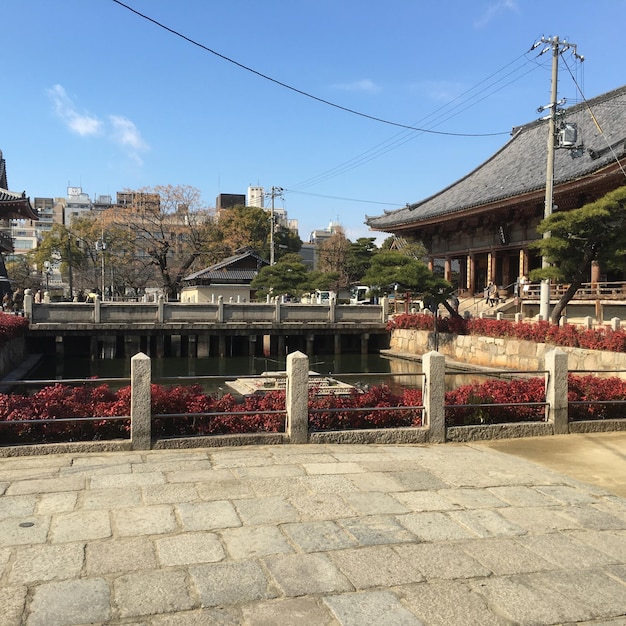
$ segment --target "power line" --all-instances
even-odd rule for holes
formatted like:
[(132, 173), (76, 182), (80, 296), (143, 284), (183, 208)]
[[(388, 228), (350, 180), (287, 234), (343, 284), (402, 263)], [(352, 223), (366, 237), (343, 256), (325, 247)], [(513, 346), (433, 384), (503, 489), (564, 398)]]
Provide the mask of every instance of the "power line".
[(273, 78), (222, 54), (148, 16), (127, 5), (119, 0), (112, 0), (113, 2), (135, 14), (145, 20), (201, 49), (262, 78), (289, 90), (319, 102), (357, 116), (381, 123), (405, 129), (419, 132), (439, 135), (465, 137), (487, 137), (508, 134), (508, 132), (480, 133), (458, 133), (442, 131), (438, 131), (402, 124), (367, 114), (342, 106), (299, 89)]
[[(434, 118), (433, 123), (438, 120), (440, 124), (488, 98), (538, 68), (534, 66), (523, 74), (512, 79), (497, 89), (492, 89), (507, 78), (517, 73), (532, 62), (528, 58), (523, 65), (513, 70), (458, 104), (448, 111), (444, 111), (453, 103), (474, 91), (483, 84), (487, 82), (515, 63), (521, 58), (526, 56), (526, 52), (510, 62), (452, 100), (423, 118), (415, 124), (424, 122), (436, 114), (442, 112)], [(291, 191), (308, 187), (318, 184), (347, 172), (419, 137), (422, 133), (410, 133), (405, 130), (348, 160), (319, 174), (294, 185), (290, 186)], [(463, 105), (467, 105), (455, 113), (451, 113)], [(475, 99), (481, 94), (485, 94), (480, 99)]]
[(338, 196), (327, 195), (301, 191), (292, 189), (285, 188), (282, 190), (286, 193), (293, 193), (303, 195), (326, 198), (331, 199), (354, 202), (362, 203), (375, 204), (387, 206), (398, 206), (403, 203), (395, 203), (366, 200), (342, 197)]

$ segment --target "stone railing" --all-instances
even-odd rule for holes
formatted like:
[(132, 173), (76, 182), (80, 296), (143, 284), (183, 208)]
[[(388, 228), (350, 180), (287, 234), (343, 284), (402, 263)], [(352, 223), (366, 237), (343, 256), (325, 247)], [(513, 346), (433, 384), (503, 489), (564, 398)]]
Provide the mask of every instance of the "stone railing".
[(157, 303), (104, 302), (97, 298), (93, 303), (64, 302), (35, 304), (31, 293), (27, 290), (24, 300), (25, 315), (32, 324), (44, 323), (85, 324), (217, 323), (222, 324), (252, 323), (256, 324), (305, 323), (385, 324), (388, 316), (388, 304), (385, 298), (380, 305), (338, 305), (334, 299), (325, 304), (284, 303), (279, 298), (274, 302), (225, 302), (221, 296), (213, 303), (191, 303), (165, 302), (161, 296)]
[(423, 405), (417, 409), (422, 411), (422, 426), (417, 427), (319, 432), (310, 432), (309, 425), (308, 387), (309, 358), (301, 352), (295, 352), (287, 356), (286, 387), (285, 430), (280, 433), (200, 436), (160, 439), (155, 438), (152, 430), (151, 395), (152, 369), (150, 357), (140, 352), (131, 359), (131, 439), (125, 440), (0, 447), (0, 456), (9, 456), (80, 451), (181, 448), (255, 444), (358, 443), (443, 443), (447, 441), (464, 441), (599, 431), (626, 430), (626, 420), (605, 420), (568, 422), (568, 355), (559, 348), (545, 352), (543, 370), (536, 373), (546, 378), (545, 417), (544, 421), (470, 426), (445, 427), (446, 360), (444, 355), (433, 350), (422, 355), (422, 383)]

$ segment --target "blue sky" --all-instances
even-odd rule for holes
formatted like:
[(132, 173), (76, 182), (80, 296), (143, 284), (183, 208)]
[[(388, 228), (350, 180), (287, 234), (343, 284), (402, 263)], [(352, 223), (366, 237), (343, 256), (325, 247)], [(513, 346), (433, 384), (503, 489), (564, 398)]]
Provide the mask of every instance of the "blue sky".
[[(339, 221), (350, 239), (372, 235), (364, 224), (365, 215), (375, 215), (430, 196), (475, 168), (508, 141), (511, 127), (535, 120), (550, 97), (550, 53), (527, 52), (537, 39), (556, 35), (577, 45), (585, 60), (581, 66), (568, 54), (560, 68), (559, 93), (570, 104), (587, 99), (626, 84), (626, 47), (624, 43), (626, 0), (550, 2), (534, 0), (240, 0), (123, 0), (127, 5), (197, 43), (187, 41), (141, 17), (112, 0), (6, 0), (3, 4), (3, 87), (0, 102), (0, 147), (6, 160), (10, 191), (24, 191), (30, 196), (65, 197), (67, 186), (81, 186), (91, 197), (154, 185), (190, 185), (199, 189), (207, 206), (214, 206), (218, 193), (246, 193), (248, 185), (285, 188), (284, 199), (275, 201), (299, 222), (301, 239), (307, 241), (311, 231)], [(438, 133), (405, 130), (400, 125), (413, 126)]]

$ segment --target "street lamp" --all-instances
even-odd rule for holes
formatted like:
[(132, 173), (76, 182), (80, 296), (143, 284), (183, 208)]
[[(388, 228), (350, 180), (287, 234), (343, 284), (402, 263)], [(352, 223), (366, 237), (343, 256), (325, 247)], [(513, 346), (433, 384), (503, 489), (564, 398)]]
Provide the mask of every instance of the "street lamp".
[(50, 291), (49, 290), (49, 278), (52, 272), (51, 265), (50, 261), (44, 261), (43, 265), (44, 269), (44, 273), (46, 281), (46, 292)]

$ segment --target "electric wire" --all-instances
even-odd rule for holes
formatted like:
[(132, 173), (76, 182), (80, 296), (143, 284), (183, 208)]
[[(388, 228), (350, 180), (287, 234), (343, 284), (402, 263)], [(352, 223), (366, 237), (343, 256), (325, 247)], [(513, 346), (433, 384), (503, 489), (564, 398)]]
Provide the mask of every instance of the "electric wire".
[(619, 159), (597, 119), (590, 105), (569, 66), (565, 58), (563, 58), (564, 64), (581, 97), (582, 101), (585, 105), (598, 131), (606, 143), (608, 148), (610, 151), (612, 156), (623, 175), (626, 179), (626, 171)]
[[(294, 185), (288, 187), (288, 191), (295, 191), (321, 183), (351, 170), (391, 151), (419, 137), (422, 133), (410, 133), (406, 131), (402, 131), (360, 154), (328, 170)], [(534, 67), (495, 90), (490, 91), (481, 98), (472, 102), (479, 95), (488, 91), (510, 76), (527, 66), (532, 61), (528, 60), (523, 65), (500, 78), (464, 101), (444, 112), (450, 105), (473, 91), (478, 87), (500, 73), (526, 55), (524, 53), (455, 98), (415, 123), (423, 123), (440, 112), (431, 122), (439, 120), (439, 124), (444, 122), (473, 106), (492, 96), (537, 68)], [(453, 114), (451, 113), (462, 106), (464, 107)]]
[(264, 79), (291, 91), (316, 101), (357, 116), (388, 125), (409, 130), (439, 135), (462, 137), (487, 137), (507, 134), (507, 132), (481, 133), (460, 133), (430, 130), (396, 122), (354, 110), (324, 99), (280, 81), (222, 54), (166, 25), (118, 0), (111, 0), (115, 3), (145, 20), (201, 49)]

